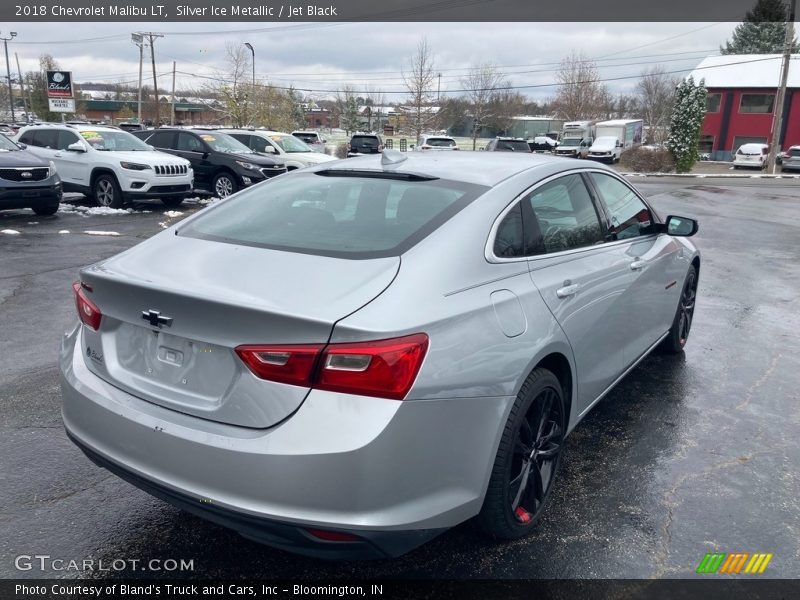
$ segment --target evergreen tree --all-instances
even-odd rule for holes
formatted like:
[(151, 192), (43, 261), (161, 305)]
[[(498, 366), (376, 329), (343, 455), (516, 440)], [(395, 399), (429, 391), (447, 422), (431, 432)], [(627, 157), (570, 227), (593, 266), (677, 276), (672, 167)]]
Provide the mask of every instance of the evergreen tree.
[[(785, 0), (758, 0), (754, 8), (748, 11), (743, 22), (737, 26), (733, 33), (730, 41), (726, 42), (725, 47), (720, 47), (720, 53), (725, 54), (775, 54), (782, 53), (785, 39), (785, 21), (788, 15)], [(793, 41), (793, 49), (797, 46), (796, 37)]]
[(696, 84), (691, 76), (679, 84), (676, 93), (675, 107), (671, 118), (669, 135), (665, 145), (675, 158), (677, 172), (682, 173), (688, 172), (699, 158), (698, 146), (702, 124), (705, 112), (707, 94), (703, 80)]

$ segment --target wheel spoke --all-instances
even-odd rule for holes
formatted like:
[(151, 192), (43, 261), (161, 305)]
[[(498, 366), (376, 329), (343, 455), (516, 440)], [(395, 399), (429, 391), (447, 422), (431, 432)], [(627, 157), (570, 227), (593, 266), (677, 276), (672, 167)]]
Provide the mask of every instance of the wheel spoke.
[(541, 471), (538, 465), (534, 464), (532, 469), (530, 469), (533, 479), (533, 490), (534, 496), (538, 503), (541, 504), (544, 498), (544, 490)]
[[(533, 461), (528, 460), (525, 464), (521, 476), (521, 481), (512, 504), (512, 510), (515, 510), (520, 504), (523, 494), (527, 487)], [(538, 468), (533, 470), (538, 472)]]

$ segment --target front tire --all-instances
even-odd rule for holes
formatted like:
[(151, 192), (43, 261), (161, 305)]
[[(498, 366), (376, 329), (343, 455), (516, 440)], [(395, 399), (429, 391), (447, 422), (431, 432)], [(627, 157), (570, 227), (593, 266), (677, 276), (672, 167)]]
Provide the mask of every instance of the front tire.
[(697, 286), (697, 275), (696, 268), (692, 264), (687, 274), (672, 326), (667, 336), (662, 343), (661, 348), (665, 353), (672, 354), (677, 354), (683, 351), (688, 339), (693, 319), (693, 315), (696, 302)]
[(563, 393), (560, 383), (553, 373), (538, 367), (526, 379), (513, 405), (500, 442), (483, 505), (477, 519), (481, 528), (492, 537), (508, 540), (520, 538), (530, 533), (543, 512), (559, 470), (566, 426)]
[(238, 190), (238, 185), (234, 176), (227, 172), (223, 172), (216, 175), (212, 183), (212, 191), (217, 198), (224, 198), (234, 193)]
[(92, 194), (94, 199), (98, 205), (111, 208), (122, 208), (124, 204), (122, 193), (115, 177), (109, 174), (101, 174), (95, 178), (92, 188)]
[(35, 214), (39, 216), (49, 216), (55, 214), (59, 208), (59, 204), (52, 205), (31, 207)]
[(161, 202), (163, 203), (165, 207), (169, 208), (173, 208), (177, 207), (181, 205), (185, 198), (180, 196), (178, 197), (173, 197), (161, 198)]

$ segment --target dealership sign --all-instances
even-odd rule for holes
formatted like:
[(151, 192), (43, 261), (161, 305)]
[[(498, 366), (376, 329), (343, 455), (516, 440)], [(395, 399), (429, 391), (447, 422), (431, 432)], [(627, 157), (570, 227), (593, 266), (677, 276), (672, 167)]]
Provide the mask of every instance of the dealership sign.
[(48, 98), (73, 98), (72, 76), (72, 72), (58, 71), (47, 71), (47, 92)]
[(70, 98), (49, 98), (49, 112), (54, 112), (75, 113), (75, 100)]

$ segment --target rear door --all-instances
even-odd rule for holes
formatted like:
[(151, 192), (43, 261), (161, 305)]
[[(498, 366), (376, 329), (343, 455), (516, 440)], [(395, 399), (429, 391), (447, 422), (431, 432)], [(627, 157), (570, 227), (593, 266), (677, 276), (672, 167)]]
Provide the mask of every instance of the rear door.
[(526, 237), (535, 241), (534, 255), (529, 259), (530, 276), (565, 333), (573, 349), (577, 373), (578, 408), (581, 413), (611, 385), (624, 369), (624, 347), (630, 332), (630, 316), (627, 311), (625, 294), (630, 283), (629, 261), (620, 248), (604, 243), (606, 231), (583, 176), (579, 172), (556, 177), (533, 189), (522, 201), (523, 209), (529, 212), (530, 218), (525, 219), (526, 229), (533, 228), (533, 232), (526, 231)]
[(195, 182), (204, 187), (209, 187), (215, 168), (209, 159), (211, 150), (198, 136), (190, 132), (182, 132), (177, 133), (177, 139), (175, 145), (175, 154), (190, 161), (194, 170)]

